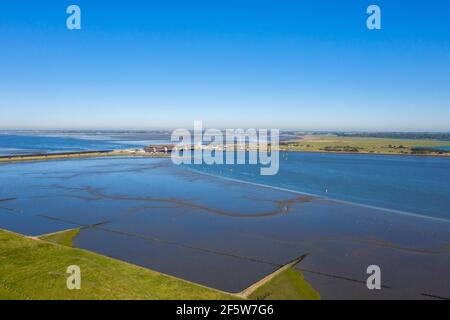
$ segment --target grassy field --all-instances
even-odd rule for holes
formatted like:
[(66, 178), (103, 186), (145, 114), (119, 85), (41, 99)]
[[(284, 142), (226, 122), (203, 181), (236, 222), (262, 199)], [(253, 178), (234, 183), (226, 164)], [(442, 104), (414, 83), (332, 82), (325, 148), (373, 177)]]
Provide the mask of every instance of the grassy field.
[[(237, 298), (231, 295), (133, 265), (83, 250), (64, 246), (37, 239), (32, 239), (10, 232), (0, 230), (0, 299), (233, 299)], [(81, 290), (69, 290), (66, 286), (67, 276), (66, 271), (69, 265), (78, 265), (81, 269)], [(53, 237), (50, 239), (70, 244), (71, 237), (66, 233), (64, 237)]]
[(292, 268), (289, 268), (277, 275), (272, 279), (254, 291), (249, 298), (259, 300), (316, 300), (320, 299), (320, 294), (316, 291), (304, 280), (303, 275)]
[(446, 141), (428, 140), (415, 140), (401, 139), (379, 138), (346, 137), (328, 136), (310, 136), (298, 141), (286, 143), (279, 147), (283, 150), (320, 152), (339, 152), (389, 154), (404, 154), (445, 155), (450, 156), (450, 151), (449, 153), (434, 151), (428, 149), (423, 152), (414, 148), (427, 148), (441, 146), (450, 146), (450, 142)]

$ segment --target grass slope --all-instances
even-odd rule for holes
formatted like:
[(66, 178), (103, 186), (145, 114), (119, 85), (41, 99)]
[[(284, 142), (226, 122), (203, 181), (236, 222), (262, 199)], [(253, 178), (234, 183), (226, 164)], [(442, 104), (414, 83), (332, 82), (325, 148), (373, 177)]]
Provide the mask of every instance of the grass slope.
[(277, 275), (272, 279), (257, 289), (248, 298), (260, 300), (316, 300), (320, 299), (319, 293), (314, 290), (309, 283), (305, 282), (303, 275), (292, 268), (289, 268)]
[[(83, 250), (59, 245), (40, 240), (32, 239), (6, 231), (0, 230), (0, 299), (7, 299), (234, 299), (235, 297), (227, 294), (166, 275), (120, 261)], [(78, 265), (81, 269), (81, 290), (69, 290), (66, 286), (67, 277), (66, 270), (69, 265)]]
[(76, 228), (76, 229), (67, 230), (51, 234), (41, 236), (40, 239), (51, 242), (70, 247), (73, 247), (73, 238), (80, 232), (80, 228)]

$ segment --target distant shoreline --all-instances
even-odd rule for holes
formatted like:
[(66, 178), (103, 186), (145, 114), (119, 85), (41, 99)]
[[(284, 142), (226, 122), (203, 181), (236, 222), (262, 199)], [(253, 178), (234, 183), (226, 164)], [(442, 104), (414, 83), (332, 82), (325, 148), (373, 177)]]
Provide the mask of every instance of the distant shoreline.
[[(165, 158), (170, 157), (170, 153), (158, 152), (154, 153), (144, 152), (137, 152), (126, 150), (105, 150), (103, 151), (92, 151), (70, 152), (60, 153), (38, 154), (14, 155), (0, 156), (0, 163), (15, 163), (20, 162), (43, 161), (51, 160), (72, 159), (107, 157), (118, 157), (123, 156), (142, 157)], [(291, 150), (288, 148), (280, 148), (279, 152), (300, 153), (336, 154), (358, 155), (391, 156), (429, 157), (435, 157), (448, 158), (450, 157), (450, 153), (441, 153), (443, 154), (435, 153), (424, 154), (416, 153), (396, 153), (390, 152), (390, 153), (359, 151), (361, 152), (337, 151), (313, 150)]]
[(363, 151), (359, 152), (339, 151), (312, 150), (291, 150), (282, 148), (278, 151), (282, 152), (299, 153), (309, 153), (332, 154), (337, 154), (360, 155), (372, 155), (376, 156), (378, 155), (383, 156), (381, 155), (402, 156), (425, 157), (450, 157), (450, 153), (444, 154), (432, 153), (428, 154), (412, 153), (391, 153), (371, 152)]
[(450, 156), (450, 150), (440, 149), (441, 147), (450, 148), (450, 141), (420, 140), (412, 140), (381, 138), (375, 138), (328, 136), (308, 136), (297, 140), (284, 142), (280, 143), (280, 150), (286, 151), (303, 152), (335, 153), (350, 154), (397, 155), (427, 156), (446, 157)]

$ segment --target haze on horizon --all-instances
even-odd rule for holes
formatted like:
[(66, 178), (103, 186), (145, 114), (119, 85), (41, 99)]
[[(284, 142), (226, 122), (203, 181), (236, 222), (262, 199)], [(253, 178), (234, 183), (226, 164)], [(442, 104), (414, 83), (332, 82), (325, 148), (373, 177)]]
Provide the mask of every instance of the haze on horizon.
[[(0, 129), (139, 129), (192, 128), (194, 120), (202, 120), (207, 127), (259, 127), (308, 130), (420, 131), (450, 131), (450, 2), (443, 0), (418, 1), (382, 0), (369, 1), (351, 0), (340, 3), (333, 1), (163, 1), (99, 1), (75, 0), (71, 2), (8, 0), (1, 3), (0, 19)], [(382, 30), (372, 32), (366, 28), (366, 7), (371, 4), (380, 5), (382, 12)], [(66, 28), (66, 9), (69, 4), (78, 4), (82, 11), (82, 29), (70, 31)]]

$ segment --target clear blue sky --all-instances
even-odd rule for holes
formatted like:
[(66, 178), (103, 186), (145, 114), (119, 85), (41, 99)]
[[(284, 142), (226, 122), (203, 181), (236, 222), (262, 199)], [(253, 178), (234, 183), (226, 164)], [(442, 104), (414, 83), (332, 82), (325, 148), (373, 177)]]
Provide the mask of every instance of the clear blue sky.
[[(450, 0), (409, 1), (399, 0), (292, 1), (172, 0), (157, 1), (41, 0), (5, 0), (0, 2), (0, 128), (97, 128), (138, 129), (192, 127), (194, 119), (203, 120), (208, 127), (253, 127), (346, 130), (419, 130), (450, 131)], [(382, 8), (382, 31), (369, 31), (366, 27), (366, 7), (376, 3)], [(82, 12), (82, 31), (66, 30), (66, 7), (71, 4), (80, 5)]]

